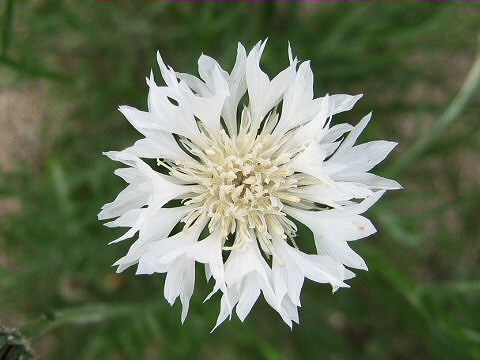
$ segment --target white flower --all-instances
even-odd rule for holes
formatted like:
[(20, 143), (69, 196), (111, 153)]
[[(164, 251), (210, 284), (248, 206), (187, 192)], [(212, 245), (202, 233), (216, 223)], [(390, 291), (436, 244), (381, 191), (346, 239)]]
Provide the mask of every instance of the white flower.
[[(152, 74), (148, 79), (148, 112), (122, 105), (119, 110), (144, 137), (123, 151), (105, 153), (112, 159), (127, 165), (115, 171), (129, 184), (114, 200), (102, 208), (98, 219), (117, 218), (105, 225), (129, 227), (128, 231), (113, 243), (139, 235), (126, 255), (115, 263), (120, 271), (138, 263), (137, 274), (166, 273), (164, 296), (171, 305), (179, 296), (183, 307), (182, 322), (186, 317), (195, 282), (195, 263), (204, 264), (207, 281), (213, 276), (215, 284), (209, 297), (218, 291), (222, 294), (217, 326), (235, 311), (242, 322), (260, 295), (278, 312), (286, 323), (298, 322), (301, 289), (305, 278), (332, 286), (333, 290), (347, 286), (344, 281), (355, 276), (348, 268), (367, 269), (364, 260), (349, 247), (348, 242), (371, 235), (376, 231), (371, 222), (361, 215), (383, 195), (384, 191), (401, 187), (397, 182), (368, 173), (374, 166), (383, 160), (396, 144), (388, 141), (374, 141), (359, 145), (353, 145), (372, 116), (367, 114), (355, 127), (348, 124), (331, 125), (332, 115), (351, 109), (361, 96), (335, 95), (313, 98), (314, 77), (308, 61), (301, 63), (289, 53), (290, 65), (272, 80), (260, 69), (260, 59), (265, 46), (265, 42), (256, 45), (248, 54), (240, 43), (234, 68), (229, 74), (212, 58), (202, 55), (198, 61), (200, 78), (175, 71), (165, 65), (159, 54), (158, 61), (165, 86), (157, 86)], [(305, 243), (293, 241), (297, 230), (293, 218), (312, 229), (317, 253), (311, 254), (302, 253)], [(150, 166), (143, 159), (156, 159), (156, 165)], [(179, 222), (182, 230), (172, 231)]]

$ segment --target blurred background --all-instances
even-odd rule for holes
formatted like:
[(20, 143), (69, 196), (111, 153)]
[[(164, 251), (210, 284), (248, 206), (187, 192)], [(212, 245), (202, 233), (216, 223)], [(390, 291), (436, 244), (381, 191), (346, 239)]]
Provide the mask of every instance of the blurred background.
[[(0, 1), (0, 320), (5, 326), (19, 328), (41, 359), (480, 359), (480, 246), (479, 240), (480, 189), (480, 115), (478, 37), (480, 30), (480, 7), (466, 3), (312, 3), (308, 2), (228, 3), (125, 1)], [(159, 48), (166, 62), (179, 71), (196, 73), (196, 61), (202, 52), (215, 57), (229, 71), (233, 65), (238, 40), (248, 48), (266, 37), (270, 38), (264, 57), (264, 69), (272, 76), (287, 65), (287, 40), (301, 60), (311, 59), (316, 81), (316, 96), (339, 93), (366, 94), (354, 109), (333, 120), (355, 124), (371, 109), (375, 116), (361, 140), (386, 139), (400, 142), (398, 147), (377, 173), (397, 179), (406, 189), (389, 193), (370, 213), (379, 233), (354, 245), (371, 268), (350, 281), (352, 289), (343, 289), (332, 295), (329, 287), (305, 282), (299, 325), (290, 330), (261, 298), (243, 324), (236, 318), (210, 334), (219, 310), (219, 297), (202, 304), (209, 291), (199, 271), (188, 319), (182, 327), (178, 302), (171, 308), (163, 298), (163, 276), (135, 277), (133, 268), (118, 276), (110, 265), (128, 250), (129, 242), (107, 246), (122, 230), (104, 228), (95, 218), (101, 205), (112, 200), (124, 185), (112, 172), (117, 165), (101, 155), (101, 151), (125, 148), (140, 137), (115, 108), (122, 103), (146, 109), (147, 88), (144, 80), (153, 66), (156, 75), (155, 52)], [(301, 231), (298, 242), (311, 242), (311, 233)]]

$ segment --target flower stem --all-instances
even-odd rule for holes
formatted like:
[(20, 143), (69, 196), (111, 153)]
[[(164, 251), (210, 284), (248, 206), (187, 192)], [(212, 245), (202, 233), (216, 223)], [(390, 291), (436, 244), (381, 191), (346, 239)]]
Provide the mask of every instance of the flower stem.
[(458, 93), (433, 126), (429, 133), (419, 138), (397, 161), (387, 172), (388, 177), (394, 176), (401, 172), (420, 157), (447, 127), (453, 123), (461, 114), (467, 106), (473, 99), (480, 87), (480, 50), (461, 88)]
[(4, 25), (3, 25), (1, 41), (1, 54), (6, 55), (10, 47), (13, 30), (14, 8), (14, 0), (6, 0), (4, 7), (4, 11), (2, 19)]
[(31, 340), (39, 336), (60, 326), (68, 324), (83, 324), (99, 322), (107, 319), (121, 317), (127, 317), (159, 306), (157, 301), (156, 303), (122, 304), (99, 304), (87, 305), (63, 309), (51, 313), (47, 313), (24, 326), (21, 330), (25, 337)]

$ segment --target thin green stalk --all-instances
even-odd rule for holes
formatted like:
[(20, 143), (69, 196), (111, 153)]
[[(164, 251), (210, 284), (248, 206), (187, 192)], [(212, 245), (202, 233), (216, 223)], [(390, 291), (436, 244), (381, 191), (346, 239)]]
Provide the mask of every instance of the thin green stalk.
[(52, 313), (45, 314), (38, 319), (33, 321), (22, 327), (21, 332), (27, 339), (33, 339), (60, 326), (68, 324), (84, 324), (100, 322), (107, 319), (132, 316), (146, 310), (151, 310), (159, 306), (159, 302), (152, 303), (114, 304), (100, 304), (86, 305), (58, 310)]
[(442, 114), (429, 132), (417, 140), (387, 172), (388, 176), (394, 176), (401, 172), (420, 157), (448, 126), (452, 124), (462, 113), (477, 93), (480, 87), (480, 50), (459, 92)]
[(451, 296), (456, 296), (460, 293), (465, 293), (469, 294), (476, 293), (480, 293), (480, 280), (473, 280), (471, 281), (467, 281), (447, 282), (438, 284), (426, 285), (422, 285), (421, 291), (426, 292), (437, 294), (445, 294)]
[(14, 10), (14, 0), (7, 0), (5, 3), (4, 14), (2, 18), (3, 22), (1, 49), (1, 54), (6, 55), (11, 43), (12, 30), (13, 26)]
[(0, 65), (6, 66), (23, 73), (31, 76), (38, 77), (46, 78), (53, 81), (66, 84), (73, 84), (75, 83), (74, 79), (60, 73), (39, 67), (35, 67), (15, 61), (5, 56), (0, 55)]

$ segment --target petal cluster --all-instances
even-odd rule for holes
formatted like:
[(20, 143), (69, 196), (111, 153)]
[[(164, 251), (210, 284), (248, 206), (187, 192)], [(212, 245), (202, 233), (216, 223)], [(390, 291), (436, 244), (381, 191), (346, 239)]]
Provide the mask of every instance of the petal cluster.
[[(299, 62), (288, 48), (289, 66), (272, 79), (259, 66), (266, 42), (259, 42), (249, 53), (238, 43), (236, 62), (231, 72), (226, 71), (211, 57), (202, 54), (198, 62), (199, 77), (173, 71), (158, 54), (157, 58), (164, 85), (158, 85), (152, 73), (148, 79), (148, 111), (122, 106), (118, 109), (143, 137), (125, 150), (104, 153), (124, 165), (115, 171), (128, 185), (111, 203), (104, 205), (98, 216), (100, 220), (111, 219), (107, 226), (128, 228), (125, 234), (112, 242), (135, 238), (127, 254), (115, 263), (119, 272), (137, 264), (137, 274), (166, 273), (164, 296), (171, 305), (179, 297), (182, 304), (182, 322), (186, 318), (190, 299), (194, 291), (196, 263), (203, 265), (207, 280), (214, 284), (208, 299), (216, 293), (222, 294), (217, 326), (235, 313), (243, 321), (261, 294), (289, 326), (299, 321), (300, 294), (305, 278), (330, 285), (334, 291), (347, 285), (345, 281), (355, 276), (351, 269), (368, 269), (363, 259), (349, 247), (349, 242), (369, 236), (376, 231), (372, 223), (362, 214), (378, 201), (385, 191), (401, 188), (397, 182), (373, 174), (369, 171), (387, 156), (397, 143), (380, 140), (356, 145), (357, 139), (372, 117), (369, 113), (355, 126), (345, 123), (332, 125), (332, 116), (351, 109), (361, 97), (342, 94), (314, 97), (313, 86), (314, 78), (309, 61)], [(297, 233), (296, 223), (302, 223), (312, 230), (316, 253), (306, 253), (303, 249), (312, 247), (294, 239)]]

